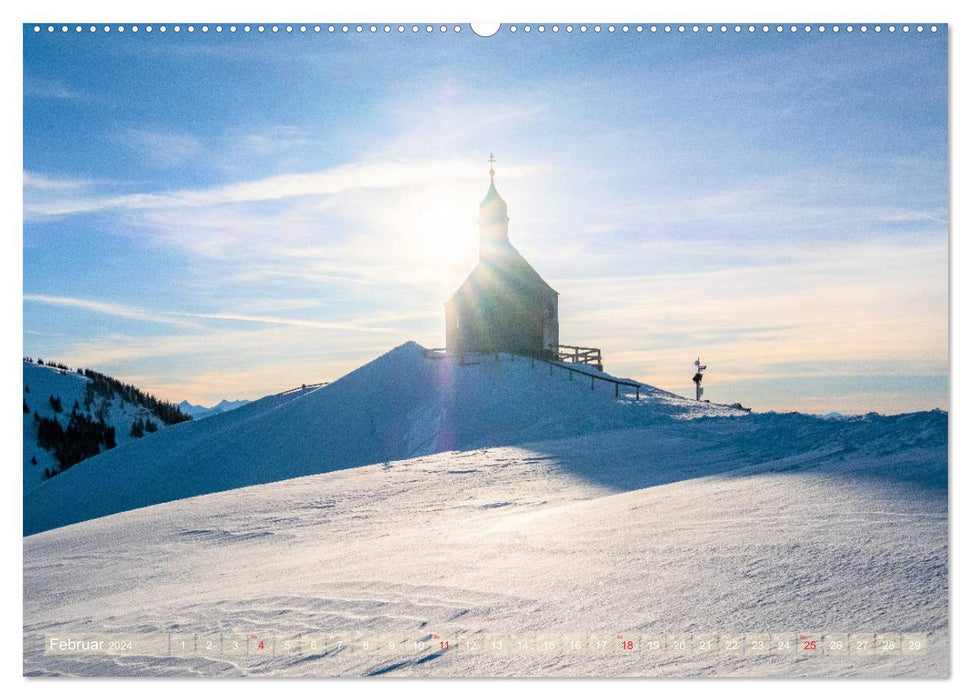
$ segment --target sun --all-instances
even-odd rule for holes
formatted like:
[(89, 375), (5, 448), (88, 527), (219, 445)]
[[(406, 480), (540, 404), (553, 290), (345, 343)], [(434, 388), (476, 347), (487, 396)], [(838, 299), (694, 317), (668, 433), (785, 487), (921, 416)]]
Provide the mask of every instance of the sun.
[(468, 191), (456, 186), (443, 185), (423, 188), (409, 195), (401, 208), (399, 221), (403, 223), (412, 254), (426, 265), (441, 269), (464, 265), (474, 264), (477, 241), (477, 200)]

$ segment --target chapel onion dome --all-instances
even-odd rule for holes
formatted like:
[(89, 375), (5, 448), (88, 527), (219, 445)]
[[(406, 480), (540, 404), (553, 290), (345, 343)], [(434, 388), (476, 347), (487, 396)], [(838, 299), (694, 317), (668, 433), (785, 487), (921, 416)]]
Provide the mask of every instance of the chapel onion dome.
[(494, 182), (494, 170), (490, 169), (490, 174), (491, 184), (486, 196), (480, 205), (480, 209), (479, 224), (504, 224), (509, 221), (507, 213), (507, 205), (496, 189)]

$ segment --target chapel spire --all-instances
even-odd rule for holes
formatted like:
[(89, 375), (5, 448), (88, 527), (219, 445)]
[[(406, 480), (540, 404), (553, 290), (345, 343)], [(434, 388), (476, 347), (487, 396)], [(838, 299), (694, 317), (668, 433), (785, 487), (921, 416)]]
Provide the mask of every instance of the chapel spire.
[(491, 152), (488, 161), (490, 165), (490, 186), (485, 197), (480, 206), (479, 222), (480, 232), (480, 258), (486, 255), (504, 242), (508, 242), (508, 223), (507, 206), (495, 187), (494, 156)]

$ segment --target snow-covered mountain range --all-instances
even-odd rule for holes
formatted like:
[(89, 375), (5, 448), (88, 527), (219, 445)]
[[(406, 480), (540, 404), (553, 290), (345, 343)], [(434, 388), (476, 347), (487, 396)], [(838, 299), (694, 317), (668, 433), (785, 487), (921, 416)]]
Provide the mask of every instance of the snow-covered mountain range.
[(175, 405), (184, 413), (191, 416), (196, 420), (236, 409), (246, 405), (251, 401), (244, 399), (231, 400), (223, 399), (213, 406), (209, 407), (193, 404), (186, 400), (184, 400)]
[[(685, 676), (943, 676), (948, 669), (947, 413), (938, 411), (892, 416), (830, 417), (748, 412), (681, 398), (647, 386), (636, 394), (538, 362), (505, 356), (468, 363), (432, 358), (409, 342), (329, 385), (270, 396), (225, 414), (172, 427), (86, 461), (26, 495), (25, 504), (24, 611), (25, 673), (44, 675), (168, 675)], [(866, 633), (927, 635), (926, 654), (578, 654), (563, 646), (547, 653), (475, 654), (435, 651), (390, 658), (342, 648), (319, 653), (283, 653), (285, 639), (305, 644), (333, 635), (391, 637), (404, 645), (440, 638), (547, 635), (588, 638), (595, 633), (641, 640), (664, 634), (723, 635)], [(205, 652), (151, 656), (45, 656), (44, 636), (83, 630), (249, 638), (254, 633), (279, 641), (281, 653), (250, 657)]]

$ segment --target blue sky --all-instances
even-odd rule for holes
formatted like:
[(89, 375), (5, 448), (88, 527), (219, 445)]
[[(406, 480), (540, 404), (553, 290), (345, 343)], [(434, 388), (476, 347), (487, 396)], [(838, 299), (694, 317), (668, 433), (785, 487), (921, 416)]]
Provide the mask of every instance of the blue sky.
[(502, 32), (489, 40), (462, 33), (214, 33), (35, 34), (24, 29), (24, 353), (108, 371), (172, 400), (212, 403), (222, 398), (253, 398), (306, 382), (331, 380), (409, 338), (433, 347), (444, 344), (443, 303), (475, 264), (477, 207), (488, 185), (486, 156), (495, 151), (498, 189), (509, 204), (511, 239), (560, 295), (561, 341), (602, 347), (608, 371), (688, 394), (695, 356), (709, 363), (708, 398), (777, 410), (896, 412), (947, 406), (948, 257), (946, 32), (693, 34)]

